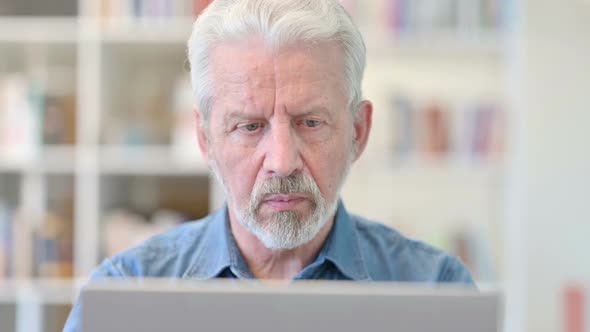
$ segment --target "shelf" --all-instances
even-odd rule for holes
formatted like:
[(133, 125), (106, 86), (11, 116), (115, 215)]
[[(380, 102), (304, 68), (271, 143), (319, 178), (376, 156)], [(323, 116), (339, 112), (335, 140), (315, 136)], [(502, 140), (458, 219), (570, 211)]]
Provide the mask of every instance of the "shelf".
[(54, 18), (48, 17), (36, 18), (22, 18), (0, 17), (0, 42), (33, 43), (75, 43), (78, 39), (79, 24), (77, 18)]
[(37, 157), (33, 157), (27, 160), (8, 160), (0, 157), (0, 171), (7, 172), (31, 172), (65, 174), (73, 173), (75, 169), (75, 148), (71, 146), (53, 146), (49, 147), (44, 147), (40, 152)]
[[(0, 42), (27, 43), (75, 43), (80, 40), (85, 39), (97, 37), (99, 41), (118, 43), (186, 43), (190, 37), (193, 23), (192, 18), (152, 19), (113, 19), (100, 23), (93, 19), (38, 17), (29, 18), (0, 17)], [(82, 27), (93, 28), (101, 25), (99, 34), (84, 34)]]
[[(77, 275), (87, 274), (98, 263), (99, 237), (103, 213), (121, 205), (133, 207), (145, 204), (135, 193), (151, 192), (150, 199), (160, 207), (171, 202), (160, 199), (174, 196), (174, 202), (192, 206), (218, 201), (223, 195), (219, 185), (209, 181), (209, 169), (200, 157), (197, 143), (179, 148), (163, 145), (173, 140), (178, 127), (171, 103), (179, 90), (176, 85), (181, 77), (186, 77), (186, 47), (193, 25), (193, 17), (127, 17), (120, 15), (102, 18), (98, 3), (79, 1), (79, 17), (0, 17), (0, 66), (6, 74), (23, 71), (37, 73), (38, 67), (54, 68), (45, 74), (55, 86), (66, 86), (66, 93), (51, 93), (76, 96), (77, 129), (85, 133), (77, 145), (44, 147), (27, 161), (0, 160), (0, 168), (6, 200), (15, 206), (24, 196), (29, 206), (42, 206), (45, 198), (61, 197), (55, 205), (72, 201)], [(408, 224), (423, 223), (428, 228), (440, 213), (442, 219), (461, 209), (476, 210), (473, 220), (495, 219), (497, 191), (504, 188), (505, 170), (501, 163), (464, 161), (454, 157), (434, 162), (417, 157), (395, 162), (390, 144), (392, 123), (376, 117), (374, 132), (366, 154), (353, 167), (351, 192), (356, 193), (353, 211), (386, 222), (399, 214), (408, 217)], [(385, 28), (383, 18), (376, 13), (366, 22), (367, 28), (361, 30), (368, 49), (368, 91), (378, 110), (390, 112), (390, 94), (406, 90), (419, 96), (479, 97), (480, 90), (495, 96), (503, 87), (505, 36), (501, 29), (474, 33), (460, 29), (423, 29), (436, 32), (396, 36)], [(0, 298), (16, 299), (19, 292), (37, 293), (49, 301), (69, 303), (70, 290), (64, 286), (60, 295), (37, 283), (16, 285), (11, 296), (0, 280)], [(379, 2), (357, 2), (358, 10), (367, 12)], [(134, 139), (128, 134), (135, 128), (142, 128), (145, 139)], [(445, 211), (446, 198), (458, 209)], [(65, 79), (57, 81), (55, 72), (65, 70)], [(150, 145), (124, 146), (123, 142), (142, 142)], [(392, 195), (403, 209), (399, 210), (392, 206)], [(472, 197), (482, 204), (462, 203)], [(383, 198), (364, 200), (369, 194)], [(369, 153), (377, 145), (379, 151)], [(384, 195), (374, 195), (381, 190)]]
[(186, 43), (190, 36), (192, 29), (193, 22), (191, 18), (161, 19), (152, 19), (147, 18), (143, 19), (111, 19), (104, 22), (100, 37), (103, 42), (122, 43), (128, 43), (132, 44), (137, 43)]
[[(100, 148), (100, 154), (99, 158), (100, 170), (101, 174), (126, 175), (184, 175), (207, 176), (209, 173), (207, 165), (201, 160), (197, 151), (198, 147), (195, 145), (195, 155), (188, 157), (183, 157), (179, 154), (175, 154), (172, 148), (165, 146), (146, 146), (136, 147), (132, 146), (128, 147), (122, 146), (109, 146)], [(182, 156), (187, 156), (183, 152)]]
[(0, 7), (0, 15), (5, 16), (11, 16), (42, 17), (46, 16), (53, 17), (72, 17), (78, 15), (79, 11), (78, 8), (80, 4), (81, 0), (54, 0), (50, 1), (28, 0), (2, 0), (2, 4)]
[(448, 163), (435, 164), (405, 163), (401, 162), (397, 164), (389, 162), (390, 163), (382, 163), (380, 167), (375, 167), (375, 164), (360, 163), (352, 167), (359, 169), (355, 172), (366, 172), (370, 171), (383, 177), (394, 179), (398, 179), (398, 181), (422, 183), (434, 180), (438, 182), (453, 183), (464, 183), (474, 181), (478, 183), (485, 180), (494, 182), (501, 180), (503, 173), (502, 168), (498, 165), (472, 165), (452, 162)]
[[(49, 78), (51, 96), (75, 97), (75, 129), (82, 133), (74, 146), (36, 146), (34, 157), (20, 161), (3, 159), (0, 146), (0, 197), (11, 211), (22, 205), (33, 212), (48, 210), (72, 223), (69, 235), (74, 243), (74, 276), (87, 276), (100, 261), (105, 249), (101, 236), (106, 234), (105, 219), (112, 211), (121, 207), (151, 216), (161, 209), (177, 210), (192, 218), (222, 205), (224, 195), (222, 186), (211, 178), (209, 168), (200, 157), (196, 140), (193, 145), (177, 135), (189, 120), (174, 121), (186, 105), (172, 107), (176, 97), (183, 99), (177, 86), (181, 78), (187, 78), (186, 45), (192, 30), (194, 19), (188, 10), (172, 17), (126, 17), (121, 13), (105, 18), (98, 0), (64, 0), (41, 2), (30, 9), (45, 16), (0, 16), (0, 72), (6, 76), (18, 73), (31, 80)], [(352, 212), (390, 225), (438, 245), (436, 234), (450, 237), (467, 226), (481, 226), (490, 243), (489, 255), (497, 256), (494, 267), (502, 281), (502, 268), (511, 251), (504, 252), (504, 235), (506, 201), (512, 202), (509, 161), (472, 160), (460, 152), (445, 159), (433, 160), (420, 156), (395, 161), (394, 126), (391, 97), (408, 96), (421, 110), (430, 97), (439, 97), (452, 108), (490, 97), (491, 101), (504, 101), (506, 91), (516, 76), (513, 61), (518, 31), (513, 36), (501, 28), (484, 31), (477, 24), (472, 32), (469, 28), (447, 29), (417, 25), (418, 34), (396, 34), (388, 30), (384, 7), (389, 1), (355, 1), (356, 8), (368, 54), (365, 93), (375, 104), (373, 133), (364, 155), (353, 167), (344, 188), (344, 201)], [(27, 300), (32, 303), (33, 311), (51, 315), (51, 304), (70, 305), (83, 284), (74, 280), (33, 279), (20, 281), (0, 280), (0, 302), (27, 307)], [(52, 13), (67, 15), (62, 2), (76, 2), (77, 16), (52, 17)], [(453, 1), (457, 18), (467, 13), (464, 9), (477, 1)], [(450, 1), (433, 4), (411, 4), (417, 8), (451, 6)], [(33, 0), (7, 0), (20, 7)], [(509, 13), (501, 17), (510, 22), (517, 19), (517, 15)], [(108, 0), (119, 7), (134, 1)], [(135, 139), (134, 130), (143, 130), (141, 139)], [(511, 117), (512, 105), (507, 102), (506, 113)], [(146, 145), (125, 146), (126, 142), (139, 142)], [(184, 146), (165, 145), (175, 140)], [(34, 316), (24, 315), (27, 320), (35, 321)], [(187, 7), (193, 2), (183, 0)]]
[[(164, 175), (208, 175), (208, 168), (200, 159), (196, 150), (192, 156), (178, 156), (171, 148), (164, 146), (147, 146), (137, 147), (112, 146), (101, 148), (99, 154), (99, 162), (102, 174), (119, 174)], [(75, 173), (77, 149), (71, 146), (54, 146), (43, 148), (37, 157), (26, 160), (9, 160), (0, 158), (0, 172), (12, 172), (23, 173), (28, 172), (54, 174), (70, 174)]]
[(406, 156), (397, 158), (392, 155), (385, 155), (379, 151), (367, 150), (363, 156), (355, 163), (353, 167), (364, 169), (369, 169), (390, 174), (406, 174), (410, 175), (415, 174), (437, 174), (453, 176), (459, 176), (463, 174), (486, 176), (492, 176), (501, 175), (504, 168), (502, 159), (487, 158), (479, 159), (475, 157), (460, 156), (450, 152), (448, 155), (439, 157), (430, 157), (420, 153), (412, 153)]
[(84, 284), (82, 280), (54, 279), (38, 279), (34, 280), (6, 280), (0, 281), (0, 303), (5, 303), (32, 302), (40, 304), (47, 304), (68, 305), (72, 304), (80, 287)]

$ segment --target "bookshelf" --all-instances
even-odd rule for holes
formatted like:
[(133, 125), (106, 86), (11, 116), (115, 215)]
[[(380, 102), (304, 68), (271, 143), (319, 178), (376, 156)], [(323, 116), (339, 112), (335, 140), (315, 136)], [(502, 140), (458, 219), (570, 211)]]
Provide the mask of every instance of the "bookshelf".
[(372, 136), (364, 157), (354, 166), (343, 193), (349, 209), (386, 223), (409, 235), (446, 249), (460, 256), (469, 266), (479, 282), (499, 282), (503, 281), (503, 236), (506, 163), (505, 149), (511, 113), (506, 88), (510, 75), (508, 37), (503, 17), (508, 16), (509, 7), (500, 8), (501, 2), (487, 1), (456, 2), (453, 8), (449, 2), (392, 0), (376, 2), (371, 6), (351, 5), (365, 35), (368, 51), (368, 63), (364, 88), (367, 98), (374, 102), (375, 110)]
[[(223, 194), (199, 156), (190, 119), (190, 89), (184, 48), (192, 26), (192, 1), (143, 0), (140, 8), (134, 8), (131, 1), (93, 0), (65, 1), (44, 10), (33, 1), (10, 0), (7, 7), (0, 6), (0, 86), (14, 76), (54, 105), (51, 114), (44, 105), (29, 108), (53, 115), (53, 128), (35, 118), (21, 125), (31, 137), (19, 143), (29, 153), (19, 157), (1, 150), (7, 146), (0, 138), (0, 203), (12, 216), (27, 210), (19, 219), (24, 246), (8, 252), (21, 258), (18, 273), (9, 269), (3, 278), (28, 280), (41, 288), (18, 286), (37, 295), (37, 308), (53, 302), (48, 279), (62, 278), (69, 286), (67, 294), (71, 294), (103, 257), (182, 220), (196, 219), (223, 204)], [(366, 2), (348, 0), (343, 2), (358, 22), (368, 46), (368, 65), (365, 82), (365, 95), (375, 103), (374, 130), (365, 155), (353, 168), (342, 194), (349, 210), (394, 226), (407, 234), (465, 256), (481, 282), (503, 281), (503, 216), (506, 174), (505, 159), (501, 143), (508, 135), (496, 121), (503, 116), (510, 122), (510, 104), (505, 88), (511, 69), (503, 19), (506, 8), (483, 10), (500, 0), (457, 1), (456, 11), (446, 10), (452, 1), (422, 1), (414, 7), (408, 0), (378, 0)], [(71, 248), (54, 263), (55, 256), (40, 265), (36, 244), (44, 233), (47, 248)], [(446, 125), (439, 128), (447, 143), (420, 133), (421, 127), (438, 128), (438, 120), (423, 120), (428, 113), (442, 116)], [(114, 239), (117, 233), (141, 235), (132, 239)], [(47, 226), (48, 219), (57, 220), (59, 232)], [(17, 302), (18, 295), (3, 296), (8, 304)], [(476, 129), (487, 133), (482, 142), (473, 133)], [(58, 304), (67, 305), (73, 297), (62, 296)], [(42, 326), (22, 327), (18, 330), (39, 331)], [(46, 310), (27, 306), (40, 317)]]

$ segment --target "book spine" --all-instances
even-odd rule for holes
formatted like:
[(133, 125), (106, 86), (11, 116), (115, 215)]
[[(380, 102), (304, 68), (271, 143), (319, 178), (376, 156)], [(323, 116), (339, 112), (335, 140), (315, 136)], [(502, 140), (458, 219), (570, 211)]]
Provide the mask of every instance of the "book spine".
[(9, 267), (10, 263), (9, 261), (10, 253), (10, 232), (9, 227), (10, 222), (8, 214), (8, 209), (2, 201), (0, 201), (0, 280), (10, 277)]
[(2, 157), (7, 160), (22, 161), (28, 161), (34, 158), (38, 153), (41, 141), (40, 124), (41, 109), (43, 106), (43, 99), (38, 88), (24, 77), (19, 75), (12, 75), (14, 76), (5, 77), (0, 85), (0, 126), (0, 145)]
[(448, 112), (444, 106), (438, 102), (433, 102), (422, 111), (424, 126), (422, 132), (423, 148), (426, 153), (426, 155), (436, 160), (439, 160), (445, 156), (449, 151), (449, 133)]
[(397, 160), (408, 158), (414, 148), (415, 132), (415, 123), (414, 119), (415, 111), (410, 100), (404, 96), (396, 96), (393, 101), (394, 109), (394, 120), (395, 122), (394, 126), (395, 130), (394, 139), (394, 154)]
[(583, 286), (576, 284), (566, 286), (564, 293), (564, 332), (588, 332), (590, 328), (587, 322), (589, 310), (586, 295), (587, 293)]
[(18, 211), (13, 218), (12, 236), (14, 245), (13, 244), (12, 277), (16, 279), (24, 279), (32, 277), (33, 247), (33, 233), (29, 222), (24, 215), (22, 211)]

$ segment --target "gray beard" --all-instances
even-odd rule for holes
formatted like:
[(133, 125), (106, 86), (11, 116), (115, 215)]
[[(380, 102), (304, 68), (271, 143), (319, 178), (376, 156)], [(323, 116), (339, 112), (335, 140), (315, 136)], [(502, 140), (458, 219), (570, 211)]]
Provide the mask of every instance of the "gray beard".
[(331, 216), (335, 211), (337, 206), (337, 201), (335, 201), (327, 207), (323, 198), (321, 203), (314, 205), (311, 216), (305, 217), (299, 216), (295, 211), (281, 211), (273, 214), (264, 220), (259, 220), (255, 214), (248, 212), (240, 220), (243, 226), (256, 236), (268, 249), (285, 249), (290, 250), (301, 246), (311, 241), (320, 231), (326, 224)]
[[(328, 220), (327, 205), (317, 185), (309, 175), (298, 174), (282, 178), (277, 177), (268, 179), (255, 187), (248, 205), (240, 221), (244, 227), (252, 233), (269, 249), (294, 249), (307, 243), (315, 237)], [(312, 204), (310, 216), (302, 216), (294, 211), (282, 211), (273, 213), (269, 216), (262, 217), (260, 213), (260, 207), (265, 198), (273, 194), (293, 194), (291, 193), (308, 194)]]
[[(265, 247), (272, 250), (291, 250), (306, 244), (312, 241), (335, 213), (338, 205), (338, 199), (340, 191), (350, 170), (353, 154), (351, 153), (344, 173), (332, 202), (326, 202), (315, 182), (307, 175), (292, 176), (284, 178), (277, 178), (266, 181), (253, 189), (252, 196), (246, 208), (240, 208), (233, 199), (228, 187), (220, 173), (215, 159), (211, 159), (211, 168), (216, 178), (222, 184), (226, 197), (238, 220), (250, 233), (254, 234)], [(259, 208), (262, 201), (268, 194), (288, 194), (290, 193), (305, 193), (310, 194), (312, 201), (312, 213), (307, 217), (301, 216), (293, 211), (283, 211), (274, 213), (263, 221), (259, 216)]]

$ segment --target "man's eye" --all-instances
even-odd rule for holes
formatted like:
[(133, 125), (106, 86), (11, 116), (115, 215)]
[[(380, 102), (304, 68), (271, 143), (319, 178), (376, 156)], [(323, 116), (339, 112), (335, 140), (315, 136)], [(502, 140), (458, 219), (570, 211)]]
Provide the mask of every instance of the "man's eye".
[(262, 127), (262, 124), (260, 123), (249, 123), (247, 124), (246, 124), (238, 126), (238, 129), (242, 130), (246, 132), (254, 132), (258, 130)]
[(310, 128), (314, 128), (319, 126), (321, 123), (321, 121), (315, 120), (306, 119), (305, 121), (304, 119), (304, 125)]

